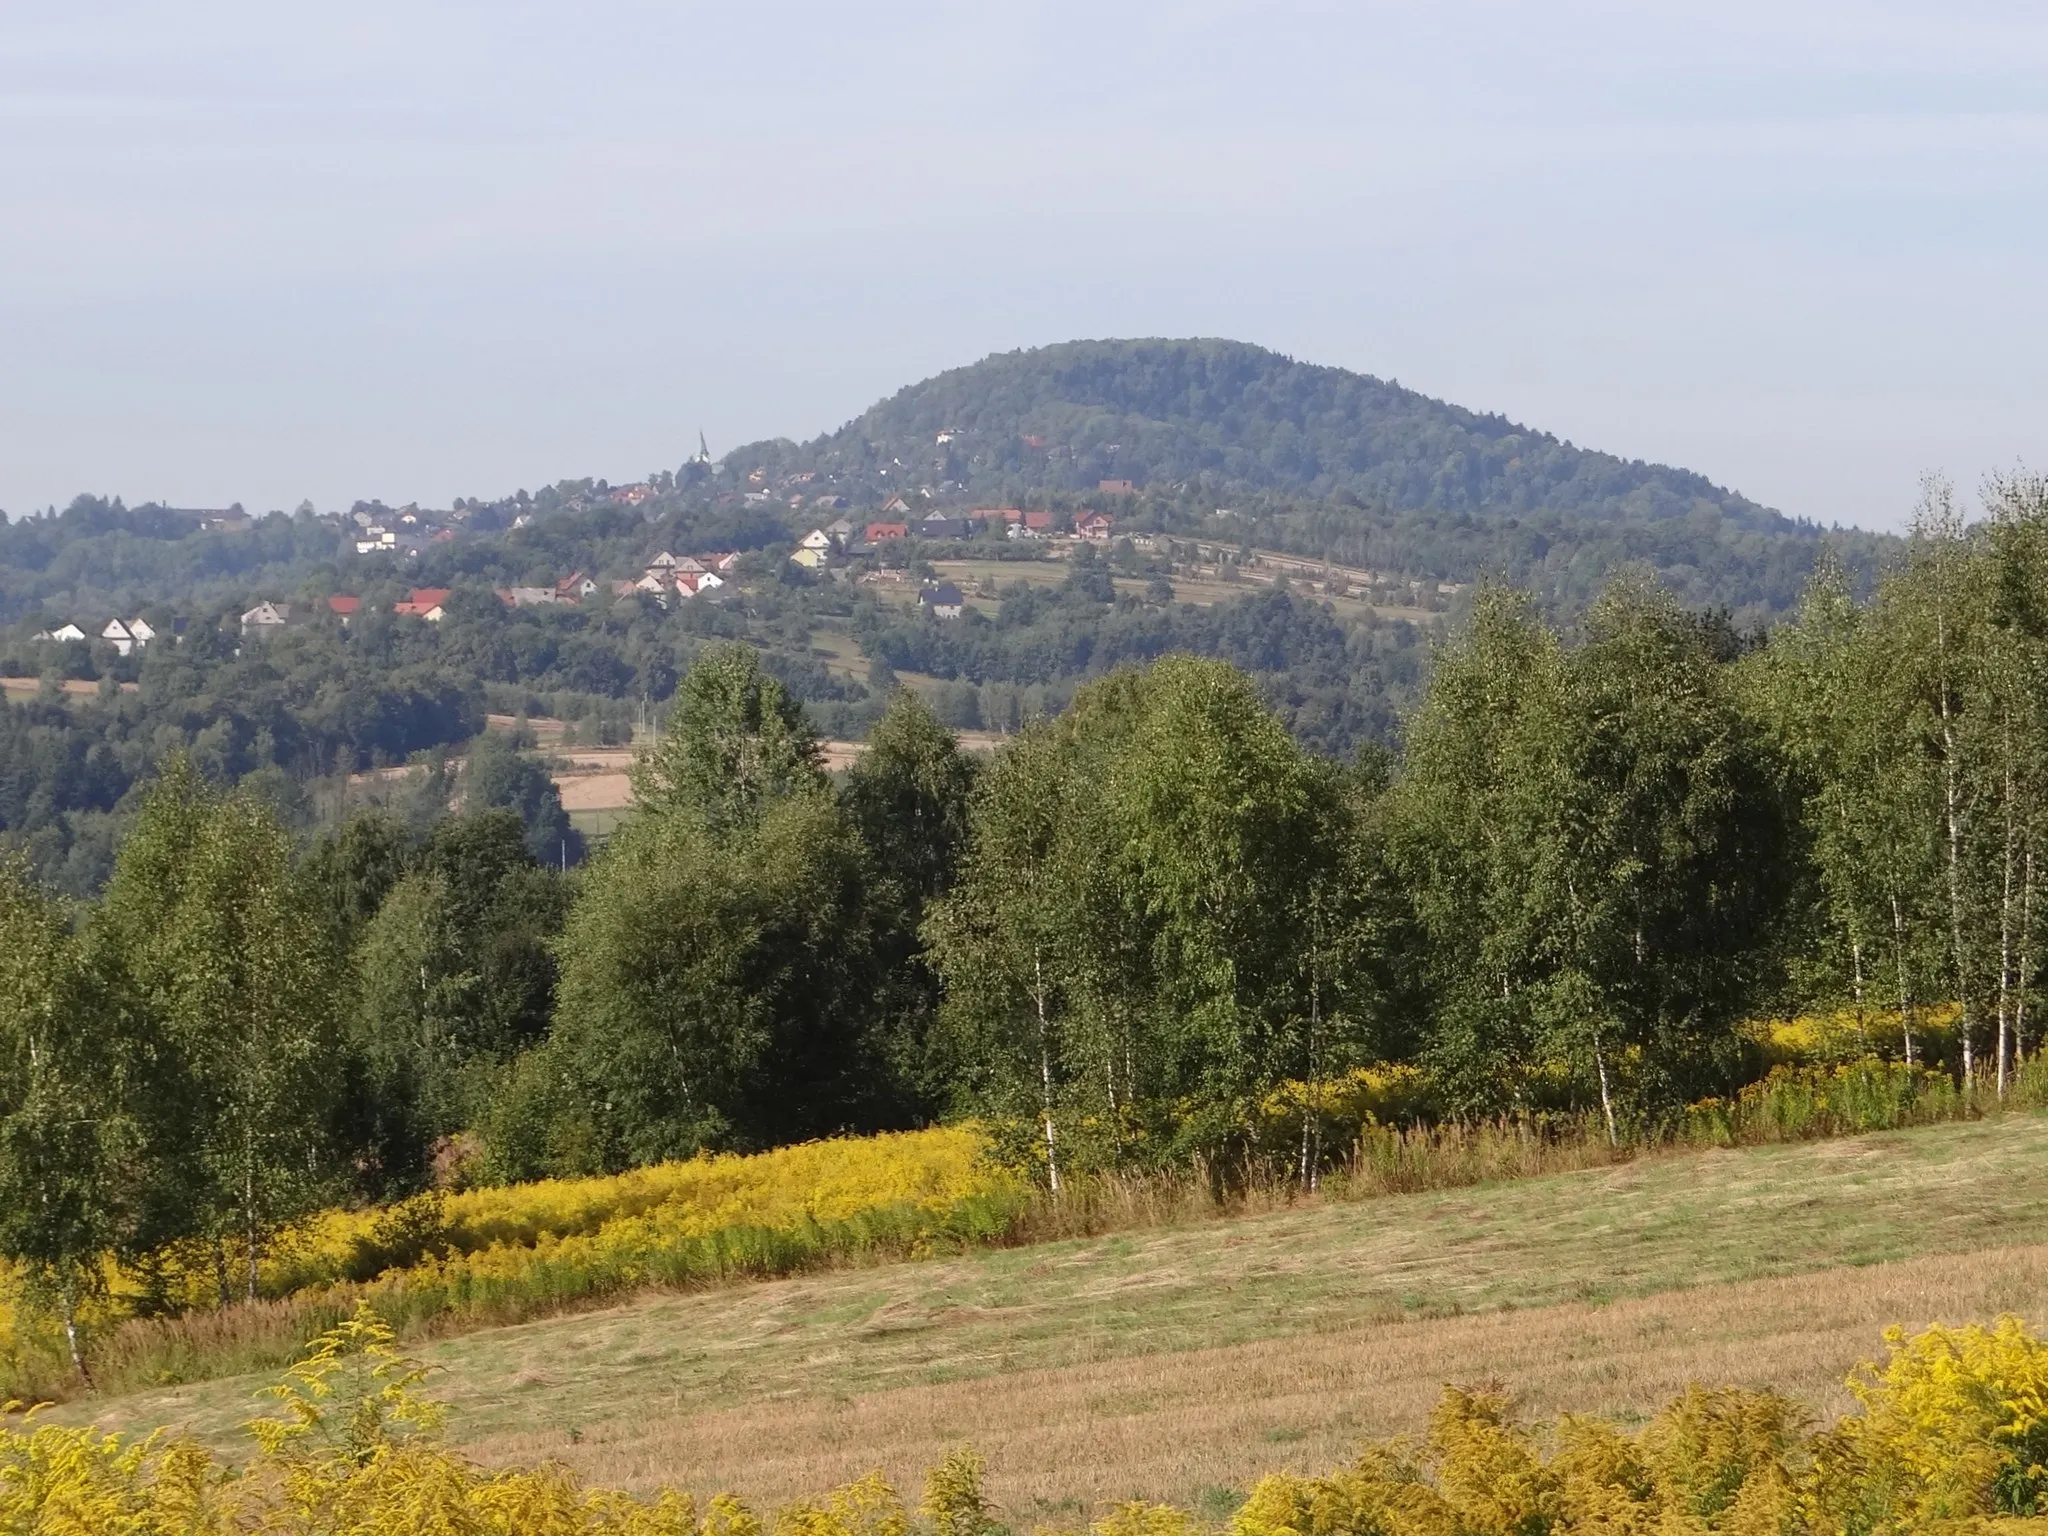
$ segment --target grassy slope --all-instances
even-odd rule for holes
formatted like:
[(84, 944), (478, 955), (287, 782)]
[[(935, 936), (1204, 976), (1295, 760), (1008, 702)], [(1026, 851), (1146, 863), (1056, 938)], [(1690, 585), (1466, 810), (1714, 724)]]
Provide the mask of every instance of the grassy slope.
[[(1441, 1381), (1498, 1375), (1534, 1388), (1540, 1405), (1637, 1413), (1692, 1374), (1777, 1382), (1826, 1408), (1846, 1366), (1877, 1351), (1881, 1324), (2048, 1305), (2042, 1255), (2017, 1248), (2048, 1233), (2048, 1117), (2019, 1116), (1850, 1141), (1651, 1159), (1620, 1169), (1276, 1214), (681, 1296), (451, 1339), (429, 1348), (458, 1438), (506, 1460), (559, 1454), (606, 1481), (732, 1485), (769, 1501), (880, 1462), (902, 1477), (961, 1437), (990, 1451), (997, 1493), (1020, 1515), (1131, 1493), (1212, 1502), (1268, 1466), (1330, 1464), (1359, 1433), (1414, 1427)], [(114, 1428), (180, 1423), (219, 1438), (251, 1411), (254, 1382), (239, 1379), (69, 1409)], [(1819, 1280), (1786, 1278), (1873, 1264)], [(1937, 1256), (2010, 1251), (1963, 1261)]]

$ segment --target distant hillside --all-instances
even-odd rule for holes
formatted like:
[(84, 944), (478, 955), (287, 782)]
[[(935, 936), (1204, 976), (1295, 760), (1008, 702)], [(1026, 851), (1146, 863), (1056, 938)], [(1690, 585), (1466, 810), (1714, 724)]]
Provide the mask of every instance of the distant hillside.
[(1338, 560), (1417, 587), (1504, 578), (1568, 618), (1626, 562), (1647, 564), (1689, 605), (1729, 609), (1740, 626), (1768, 622), (1794, 605), (1825, 537), (1852, 573), (1866, 581), (1899, 546), (1896, 538), (1793, 521), (1689, 470), (1618, 459), (1370, 377), (1223, 340), (1080, 341), (990, 357), (906, 388), (816, 440), (757, 442), (624, 488), (585, 478), (419, 512), (455, 543), (422, 545), (419, 559), (358, 558), (356, 517), (392, 517), (380, 503), (357, 503), (350, 514), (298, 512), (229, 519), (80, 495), (61, 515), (0, 522), (0, 626), (48, 615), (94, 622), (161, 603), (184, 609), (289, 593), (316, 578), (324, 590), (488, 576), (497, 585), (530, 584), (581, 569), (622, 577), (655, 548), (772, 549), (838, 513), (875, 515), (899, 493), (919, 512), (997, 504), (1111, 511), (1121, 531), (1162, 533)]
[[(1161, 527), (1231, 536), (1452, 581), (1497, 573), (1567, 603), (1582, 598), (1619, 562), (1648, 561), (1689, 599), (1768, 615), (1794, 600), (1824, 531), (1766, 508), (1693, 472), (1578, 448), (1548, 433), (1433, 399), (1374, 377), (1297, 361), (1256, 346), (1221, 340), (1081, 341), (993, 356), (905, 388), (838, 430), (806, 444), (758, 443), (734, 451), (722, 467), (734, 480), (759, 468), (778, 481), (811, 470), (861, 506), (895, 491), (929, 491), (934, 501), (1062, 495), (1099, 499), (1102, 482), (1129, 481)], [(1851, 566), (1873, 566), (1889, 540), (1851, 532), (1840, 539)], [(1219, 506), (1232, 513), (1227, 527), (1213, 521)]]
[(905, 388), (815, 445), (830, 460), (879, 468), (895, 461), (968, 484), (1013, 475), (1050, 488), (1093, 492), (1102, 479), (1128, 479), (1143, 487), (1205, 477), (1220, 489), (1270, 490), (1315, 496), (1349, 492), (1395, 507), (1519, 515), (1543, 509), (1623, 516), (1682, 516), (1703, 503), (1745, 526), (1789, 532), (1792, 522), (1689, 471), (1626, 461), (1566, 444), (1548, 433), (1442, 402), (1377, 378), (1295, 360), (1235, 341), (1078, 341), (992, 357)]

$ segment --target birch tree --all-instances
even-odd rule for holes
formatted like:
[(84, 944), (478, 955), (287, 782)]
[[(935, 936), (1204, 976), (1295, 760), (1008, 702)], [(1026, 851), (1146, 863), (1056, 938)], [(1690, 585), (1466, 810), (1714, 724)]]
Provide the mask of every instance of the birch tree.
[(1067, 815), (1083, 786), (1067, 761), (1061, 732), (1051, 724), (1033, 725), (1006, 747), (983, 777), (973, 803), (971, 839), (954, 889), (931, 908), (924, 934), (935, 964), (946, 982), (945, 1012), (960, 1083), (971, 1100), (1031, 1127), (1054, 1196), (1063, 1190), (1067, 1160), (1063, 1128), (1073, 1072), (1067, 1013), (1076, 973), (1072, 961), (1078, 935), (1070, 874)]
[(1948, 992), (1929, 958), (1944, 928), (1939, 844), (1931, 810), (1937, 790), (1931, 759), (1913, 731), (1913, 689), (1901, 656), (1899, 626), (1891, 609), (1858, 607), (1833, 563), (1822, 561), (1794, 622), (1780, 628), (1755, 667), (1754, 705), (1788, 759), (1819, 887), (1822, 948), (1807, 984), (1849, 999), (1860, 1017), (1870, 1004), (1897, 1008), (1903, 1058), (1911, 1065), (1919, 1054), (1916, 1019), (1922, 1002)]
[(1532, 780), (1555, 808), (1544, 847), (1550, 886), (1563, 885), (1564, 922), (1552, 931), (1560, 970), (1585, 976), (1586, 1028), (1606, 1017), (1616, 1041), (1637, 1054), (1640, 1091), (1651, 1103), (1670, 1103), (1726, 1080), (1735, 1066), (1733, 1028), (1765, 979), (1792, 876), (1791, 814), (1765, 742), (1735, 705), (1732, 679), (1710, 631), (1649, 580), (1623, 576), (1610, 586), (1587, 617), (1587, 641), (1568, 660), (1566, 702), (1556, 753), (1567, 769), (1554, 788)]
[(2025, 473), (1995, 478), (1986, 487), (1992, 572), (1992, 669), (1998, 701), (2002, 804), (2001, 964), (1999, 974), (1999, 1041), (1997, 1087), (2002, 1097), (2011, 1072), (2025, 1061), (2030, 1010), (2039, 981), (2038, 940), (2042, 914), (2037, 894), (2048, 804), (2048, 479)]
[[(1184, 1145), (1214, 1148), (1260, 1131), (1254, 1106), (1267, 1089), (1298, 1070), (1294, 987), (1304, 935), (1296, 922), (1299, 893), (1329, 881), (1335, 841), (1320, 836), (1316, 780), (1300, 750), (1245, 677), (1225, 663), (1171, 656), (1153, 666), (1139, 692), (1130, 736), (1114, 759), (1106, 786), (1113, 857), (1125, 872), (1123, 924), (1143, 936), (1164, 1080), (1155, 1089), (1187, 1107), (1175, 1127)], [(1270, 1151), (1253, 1141), (1247, 1151), (1262, 1161)]]
[[(1757, 733), (1745, 724), (1706, 631), (1644, 579), (1617, 581), (1588, 617), (1586, 644), (1567, 653), (1514, 598), (1483, 598), (1469, 633), (1443, 657), (1412, 735), (1407, 775), (1395, 792), (1397, 857), (1434, 950), (1434, 1058), (1478, 1078), (1519, 1050), (1522, 1093), (1554, 1093), (1559, 1074), (1589, 1085), (1609, 1136), (1619, 1140), (1625, 1098), (1666, 1102), (1717, 1082), (1732, 1063), (1732, 1023), (1757, 986), (1787, 886), (1791, 853), (1784, 804)], [(1492, 1016), (1499, 1026), (1481, 1035), (1465, 1021)]]
[(677, 812), (631, 818), (591, 864), (560, 939), (556, 1012), (546, 1052), (572, 1090), (582, 1125), (557, 1138), (600, 1168), (620, 1168), (712, 1149), (751, 1149), (825, 1135), (862, 1122), (880, 1064), (868, 1053), (861, 844), (828, 791), (806, 789), (766, 801), (746, 824), (715, 823)]
[(302, 1214), (328, 1192), (329, 1149), (323, 1129), (341, 1055), (336, 977), (342, 966), (328, 946), (332, 930), (292, 874), (290, 836), (267, 807), (251, 797), (212, 789), (183, 759), (172, 759), (149, 794), (118, 858), (98, 919), (98, 938), (117, 956), (140, 1007), (166, 1038), (177, 1067), (156, 1089), (182, 1101), (190, 1139), (185, 1160), (199, 1229), (214, 1245), (218, 1299), (230, 1299), (230, 1255), (241, 1266), (243, 1295), (254, 1300), (266, 1242), (278, 1226)]
[(1529, 1005), (1537, 941), (1553, 919), (1529, 899), (1536, 842), (1524, 820), (1538, 800), (1522, 792), (1528, 741), (1558, 709), (1563, 682), (1563, 649), (1524, 595), (1491, 586), (1477, 594), (1470, 620), (1433, 657), (1430, 685), (1409, 728), (1404, 769), (1390, 792), (1387, 813), (1388, 853), (1423, 936), (1424, 987), (1431, 1024), (1421, 1052), (1454, 1108), (1482, 1112), (1533, 1108), (1541, 1074)]
[(1970, 856), (1982, 766), (1972, 755), (1974, 719), (1966, 715), (1973, 701), (1975, 627), (1983, 612), (1981, 574), (1960, 509), (1947, 482), (1929, 479), (1913, 523), (1907, 572), (1887, 593), (1903, 621), (1898, 658), (1912, 669), (1907, 673), (1920, 728), (1939, 770), (1935, 815), (1940, 839), (1950, 979), (1958, 1005), (1962, 1076), (1966, 1085), (1974, 1081), (1981, 981), (1971, 941), (1973, 884)]
[(33, 886), (25, 862), (0, 860), (0, 1254), (11, 1263), (28, 1303), (57, 1317), (75, 1372), (91, 1386), (81, 1331), (81, 1307), (105, 1293), (106, 1257), (131, 1229), (135, 1163), (148, 1150), (129, 1104), (136, 1090), (126, 1024), (115, 997), (92, 967), (62, 912)]
[(719, 831), (749, 823), (777, 800), (825, 785), (816, 737), (803, 714), (801, 703), (761, 667), (759, 655), (750, 645), (723, 643), (710, 647), (683, 678), (664, 736), (637, 759), (632, 775), (636, 809), (649, 816), (692, 815)]

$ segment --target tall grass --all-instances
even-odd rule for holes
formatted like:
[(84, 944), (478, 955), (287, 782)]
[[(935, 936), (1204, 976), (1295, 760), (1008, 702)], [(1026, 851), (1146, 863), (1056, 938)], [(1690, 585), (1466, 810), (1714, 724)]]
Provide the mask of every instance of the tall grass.
[(1779, 1066), (1731, 1098), (1704, 1098), (1675, 1115), (1646, 1123), (1624, 1124), (1611, 1140), (1603, 1118), (1592, 1115), (1402, 1126), (1369, 1125), (1359, 1132), (1331, 1192), (1354, 1197), (1461, 1187), (1494, 1181), (1612, 1166), (1644, 1155), (1825, 1139), (1971, 1119), (2000, 1110), (2048, 1108), (2048, 1063), (2030, 1060), (2015, 1077), (2001, 1101), (1986, 1078), (1966, 1090), (1944, 1071), (1867, 1057), (1834, 1065)]
[(1634, 1141), (1610, 1144), (1602, 1131), (1580, 1120), (1546, 1121), (1503, 1119), (1407, 1127), (1370, 1125), (1359, 1134), (1344, 1165), (1327, 1184), (1331, 1195), (1356, 1198), (1464, 1187), (1485, 1183), (1610, 1166), (1636, 1157), (1642, 1146)]

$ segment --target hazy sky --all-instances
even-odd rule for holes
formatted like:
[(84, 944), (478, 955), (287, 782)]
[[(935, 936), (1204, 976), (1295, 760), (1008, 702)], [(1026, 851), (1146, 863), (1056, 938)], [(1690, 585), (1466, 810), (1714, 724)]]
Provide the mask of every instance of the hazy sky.
[(1220, 334), (1383, 376), (1617, 453), (1685, 464), (1795, 515), (1896, 526), (1928, 467), (1973, 486), (1985, 471), (2048, 461), (2048, 15), (2041, 2), (1466, 3), (676, 3), (94, 3), (6, 0), (0, 11), (0, 506), (18, 515), (84, 490), (193, 505), (445, 501), (585, 474), (630, 480), (710, 445), (828, 430), (902, 384), (993, 351), (1089, 335)]

